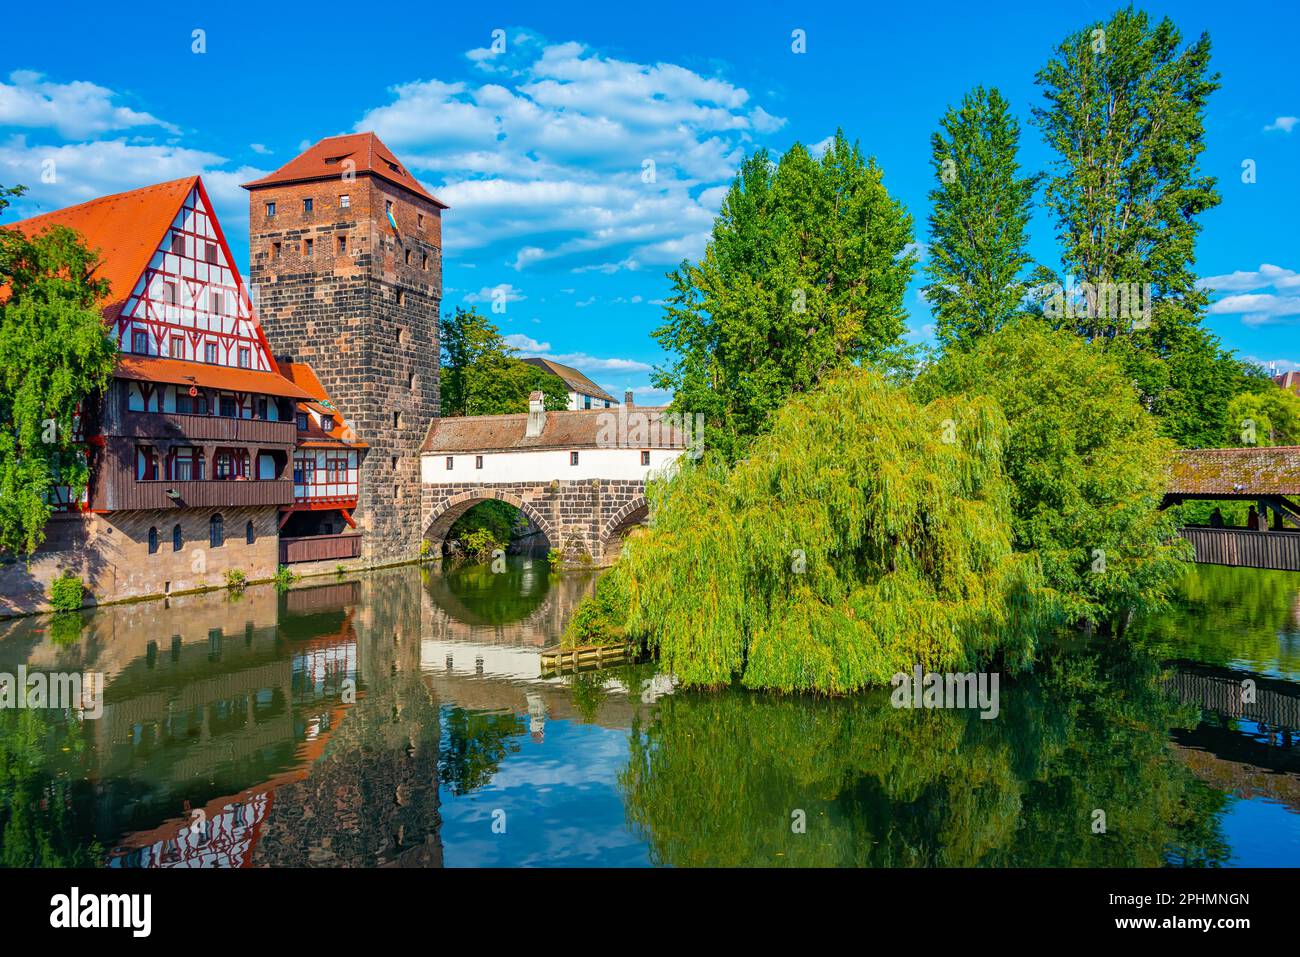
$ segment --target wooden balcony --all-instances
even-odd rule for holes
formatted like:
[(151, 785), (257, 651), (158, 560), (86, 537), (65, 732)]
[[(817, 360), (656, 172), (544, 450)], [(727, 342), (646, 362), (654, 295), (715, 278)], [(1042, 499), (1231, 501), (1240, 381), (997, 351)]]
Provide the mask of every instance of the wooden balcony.
[[(293, 500), (292, 479), (249, 481), (140, 481), (129, 475), (114, 476), (121, 480), (108, 482), (102, 490), (102, 499), (97, 495), (92, 500), (91, 507), (109, 510), (134, 509), (167, 509), (189, 507), (275, 506), (290, 504)], [(168, 495), (168, 489), (177, 493), (175, 498)]]
[(281, 421), (161, 412), (128, 411), (122, 414), (116, 434), (134, 439), (154, 439), (175, 442), (214, 442), (288, 448), (293, 447), (296, 441), (296, 424), (292, 421)]
[(280, 563), (286, 565), (295, 563), (334, 560), (348, 560), (358, 558), (361, 553), (361, 534), (339, 534), (289, 538), (280, 538)]

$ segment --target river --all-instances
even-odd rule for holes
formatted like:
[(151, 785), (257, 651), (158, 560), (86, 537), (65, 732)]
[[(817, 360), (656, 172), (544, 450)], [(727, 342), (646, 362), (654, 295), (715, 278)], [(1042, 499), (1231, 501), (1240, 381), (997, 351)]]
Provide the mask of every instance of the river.
[(544, 561), (514, 560), (506, 570), (401, 568), (302, 582), (283, 595), (270, 586), (106, 607), (76, 615), (0, 621), (0, 673), (100, 673), (104, 683), (100, 706), (91, 710), (0, 708), (0, 864), (144, 867), (407, 865), (1300, 866), (1300, 687), (1300, 575), (1192, 566), (1173, 610), (1136, 619), (1124, 640), (1070, 634), (1046, 641), (1033, 673), (1001, 681), (998, 717), (984, 720), (976, 710), (895, 709), (888, 689), (844, 700), (683, 691), (647, 664), (541, 679), (538, 650), (555, 642), (578, 600), (593, 588), (595, 573), (549, 573)]

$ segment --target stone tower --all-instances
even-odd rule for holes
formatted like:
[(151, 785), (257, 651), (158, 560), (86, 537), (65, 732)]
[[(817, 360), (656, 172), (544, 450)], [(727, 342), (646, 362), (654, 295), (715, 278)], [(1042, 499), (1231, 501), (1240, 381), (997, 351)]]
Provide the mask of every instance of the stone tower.
[(255, 305), (274, 354), (310, 364), (345, 419), (370, 447), (362, 462), (356, 523), (363, 535), (363, 560), (372, 564), (415, 558), (421, 541), (419, 447), (431, 419), (439, 414), (439, 357), (438, 320), (441, 298), (441, 212), (448, 207), (426, 191), (372, 132), (325, 138), (269, 176), (244, 185), (250, 192), (250, 279)]

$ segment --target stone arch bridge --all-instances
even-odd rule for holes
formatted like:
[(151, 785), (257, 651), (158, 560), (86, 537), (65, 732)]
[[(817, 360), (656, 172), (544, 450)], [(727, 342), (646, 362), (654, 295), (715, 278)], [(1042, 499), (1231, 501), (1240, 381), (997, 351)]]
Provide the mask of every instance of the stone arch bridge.
[(610, 409), (543, 411), (540, 393), (533, 393), (528, 414), (439, 418), (432, 421), (421, 452), (422, 536), (440, 552), (453, 523), (477, 504), (494, 499), (519, 509), (546, 541), (547, 548), (561, 550), (566, 564), (604, 565), (616, 560), (624, 535), (649, 518), (645, 487), (655, 476), (670, 473), (680, 455), (697, 446), (698, 430), (658, 408), (630, 407), (630, 403)]

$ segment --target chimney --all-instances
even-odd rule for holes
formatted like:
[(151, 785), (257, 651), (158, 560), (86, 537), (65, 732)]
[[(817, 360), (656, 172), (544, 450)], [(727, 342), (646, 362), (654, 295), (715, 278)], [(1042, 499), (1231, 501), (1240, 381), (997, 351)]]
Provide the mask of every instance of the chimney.
[(624, 405), (629, 408), (634, 407), (634, 396), (632, 390), (625, 390), (624, 399)]
[(529, 409), (526, 430), (526, 438), (536, 438), (541, 435), (545, 425), (546, 414), (544, 408), (544, 394), (540, 391), (532, 391), (529, 397)]

